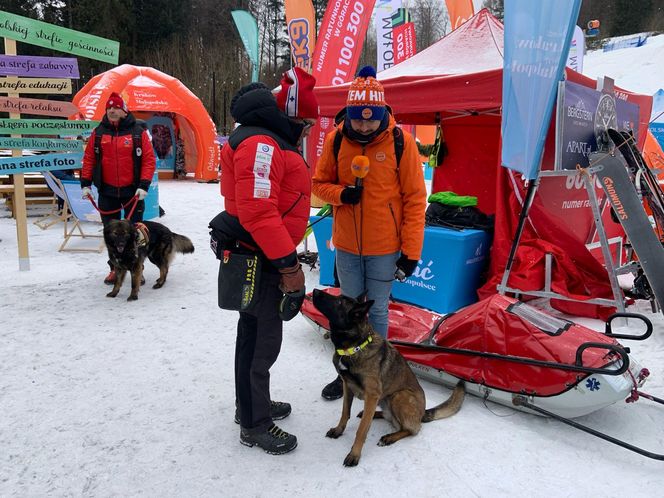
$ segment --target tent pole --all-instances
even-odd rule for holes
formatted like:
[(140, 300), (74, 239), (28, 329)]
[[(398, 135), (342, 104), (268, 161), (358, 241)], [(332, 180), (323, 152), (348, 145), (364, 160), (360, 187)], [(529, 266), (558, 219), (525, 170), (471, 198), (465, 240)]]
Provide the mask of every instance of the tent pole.
[(533, 201), (539, 182), (539, 178), (536, 178), (529, 183), (528, 189), (525, 201), (522, 207), (518, 224), (513, 240), (506, 266), (500, 285), (498, 287), (498, 291), (500, 294), (504, 294), (507, 287), (509, 276), (515, 256), (520, 240), (528, 213)]

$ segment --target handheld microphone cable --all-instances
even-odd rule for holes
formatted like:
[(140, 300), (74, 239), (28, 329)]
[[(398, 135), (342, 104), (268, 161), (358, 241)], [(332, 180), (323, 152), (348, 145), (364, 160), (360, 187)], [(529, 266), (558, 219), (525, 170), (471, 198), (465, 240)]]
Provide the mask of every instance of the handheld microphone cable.
[[(370, 166), (370, 161), (368, 157), (364, 155), (356, 155), (351, 162), (351, 171), (355, 179), (355, 188), (362, 189), (363, 187), (363, 180), (369, 172)], [(359, 235), (358, 237), (357, 222), (355, 218), (355, 208), (353, 205), (353, 215), (356, 241), (360, 258), (360, 263), (365, 280), (366, 278), (364, 267), (362, 246), (363, 232), (363, 221), (362, 200), (360, 197), (360, 226)]]

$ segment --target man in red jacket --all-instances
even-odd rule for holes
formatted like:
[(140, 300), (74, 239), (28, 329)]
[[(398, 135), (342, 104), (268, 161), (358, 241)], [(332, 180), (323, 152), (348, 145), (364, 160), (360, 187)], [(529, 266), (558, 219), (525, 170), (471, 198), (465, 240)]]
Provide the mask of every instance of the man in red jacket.
[(297, 67), (285, 73), (276, 99), (263, 83), (252, 83), (241, 88), (231, 101), (231, 115), (240, 125), (230, 136), (221, 153), (221, 192), (224, 198), (225, 210), (213, 220), (226, 238), (240, 244), (243, 249), (260, 253), (263, 260), (258, 301), (253, 312), (240, 312), (235, 350), (236, 421), (241, 424), (240, 443), (249, 446), (258, 446), (271, 454), (286, 454), (297, 446), (297, 438), (276, 426), (273, 421), (284, 418), (292, 412), (290, 404), (270, 400), (270, 370), (278, 356), (282, 341), (282, 319), (279, 313), (279, 305), (284, 293), (304, 293), (305, 279), (297, 255), (297, 246), (303, 238), (309, 218), (311, 185), (309, 168), (297, 148), (318, 116), (318, 105), (313, 92), (316, 79)]
[[(93, 132), (86, 146), (81, 173), (82, 198), (88, 198), (91, 194), (91, 186), (94, 182), (99, 194), (98, 205), (100, 210), (110, 214), (100, 214), (104, 226), (112, 219), (120, 219), (120, 209), (125, 205), (127, 214), (133, 207), (131, 219), (134, 223), (142, 221), (145, 204), (144, 200), (147, 194), (156, 166), (154, 152), (147, 130), (137, 122), (135, 118), (128, 110), (125, 102), (119, 94), (113, 92), (106, 103), (106, 113), (100, 124)], [(111, 270), (104, 282), (108, 284), (115, 283), (115, 271), (110, 262)]]

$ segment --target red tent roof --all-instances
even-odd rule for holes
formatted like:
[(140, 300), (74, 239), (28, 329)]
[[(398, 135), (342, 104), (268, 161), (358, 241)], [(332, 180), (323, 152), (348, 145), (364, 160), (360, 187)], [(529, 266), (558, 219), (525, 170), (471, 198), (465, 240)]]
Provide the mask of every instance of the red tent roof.
[[(384, 86), (387, 100), (400, 120), (413, 123), (433, 123), (436, 112), (455, 111), (478, 111), (500, 107), (502, 94), (503, 38), (503, 25), (484, 8), (461, 26), (434, 44), (405, 61), (378, 74), (378, 78)], [(345, 85), (315, 88), (322, 115), (333, 116), (344, 106), (349, 83)]]

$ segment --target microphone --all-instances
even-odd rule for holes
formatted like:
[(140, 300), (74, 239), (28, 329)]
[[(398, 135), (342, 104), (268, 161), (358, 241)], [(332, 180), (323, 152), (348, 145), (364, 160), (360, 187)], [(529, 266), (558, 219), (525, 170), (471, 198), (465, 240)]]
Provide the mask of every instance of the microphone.
[(370, 161), (368, 157), (363, 155), (357, 155), (352, 159), (351, 166), (351, 171), (355, 179), (355, 187), (359, 188), (362, 187), (363, 178), (367, 176), (370, 166)]

